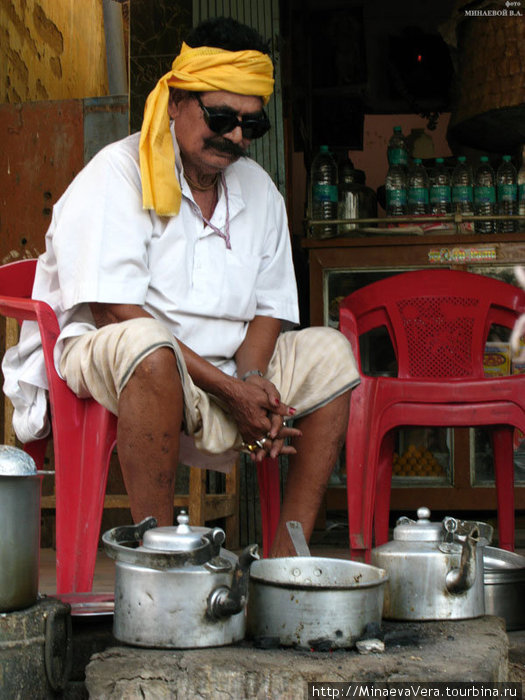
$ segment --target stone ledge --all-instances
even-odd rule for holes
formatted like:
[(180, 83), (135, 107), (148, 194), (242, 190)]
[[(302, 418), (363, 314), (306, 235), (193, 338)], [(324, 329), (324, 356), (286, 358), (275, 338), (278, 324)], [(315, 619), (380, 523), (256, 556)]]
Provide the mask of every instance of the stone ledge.
[(186, 650), (158, 650), (118, 646), (94, 655), (86, 669), (86, 684), (90, 698), (101, 700), (178, 698), (219, 699), (225, 698), (297, 700), (308, 696), (307, 682), (388, 681), (411, 682), (418, 681), (435, 682), (470, 681), (485, 682), (506, 681), (508, 677), (508, 641), (503, 620), (488, 616), (471, 620), (416, 623), (382, 623), (386, 649), (383, 654), (363, 655), (354, 650), (325, 652), (285, 649), (257, 649), (247, 643), (227, 647)]

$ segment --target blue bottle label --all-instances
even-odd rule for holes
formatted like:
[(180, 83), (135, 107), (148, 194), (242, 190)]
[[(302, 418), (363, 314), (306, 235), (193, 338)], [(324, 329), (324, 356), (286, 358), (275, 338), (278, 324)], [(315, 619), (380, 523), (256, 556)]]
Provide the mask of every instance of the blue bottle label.
[(475, 202), (479, 204), (482, 203), (487, 203), (494, 204), (496, 200), (495, 188), (490, 186), (476, 186), (474, 194)]
[(407, 201), (407, 195), (406, 190), (402, 189), (387, 189), (386, 192), (386, 198), (387, 206), (393, 205), (394, 206), (401, 206), (406, 205)]
[(313, 187), (313, 200), (320, 202), (327, 202), (338, 203), (338, 189), (336, 185), (315, 183)]
[(497, 190), (498, 196), (498, 200), (500, 201), (515, 202), (517, 199), (517, 184), (498, 184), (498, 188)]
[(451, 190), (450, 186), (442, 185), (435, 185), (431, 187), (430, 194), (430, 202), (433, 203), (444, 202), (442, 201), (450, 202), (451, 196)]
[(452, 198), (454, 203), (462, 203), (467, 202), (471, 203), (473, 200), (473, 190), (472, 186), (458, 185), (453, 187), (452, 192)]
[(408, 157), (407, 153), (404, 149), (400, 148), (396, 148), (394, 149), (389, 149), (388, 154), (388, 161), (390, 165), (407, 165), (408, 161)]
[(409, 189), (408, 196), (408, 202), (411, 204), (428, 204), (429, 200), (428, 190), (423, 187), (414, 187)]

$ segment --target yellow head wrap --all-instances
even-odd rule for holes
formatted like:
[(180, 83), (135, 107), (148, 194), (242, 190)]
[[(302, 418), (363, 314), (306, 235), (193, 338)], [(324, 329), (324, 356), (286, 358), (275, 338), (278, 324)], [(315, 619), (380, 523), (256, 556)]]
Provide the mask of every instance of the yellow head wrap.
[(172, 64), (172, 70), (161, 78), (147, 99), (139, 146), (144, 209), (154, 209), (159, 215), (168, 216), (179, 214), (181, 194), (175, 171), (175, 157), (169, 125), (168, 107), (170, 86), (190, 91), (218, 91), (223, 90), (244, 95), (260, 96), (266, 105), (273, 91), (273, 64), (268, 55), (252, 50), (234, 52), (212, 47), (202, 47), (192, 48), (183, 43), (181, 51)]

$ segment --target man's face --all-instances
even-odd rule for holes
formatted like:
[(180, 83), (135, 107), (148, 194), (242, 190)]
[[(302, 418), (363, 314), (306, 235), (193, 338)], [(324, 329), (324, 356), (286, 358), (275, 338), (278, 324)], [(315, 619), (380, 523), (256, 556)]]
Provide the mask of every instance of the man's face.
[[(212, 131), (206, 123), (204, 112), (197, 99), (189, 98), (176, 103), (170, 99), (168, 111), (170, 117), (175, 120), (175, 129), (185, 169), (191, 168), (201, 174), (212, 174), (223, 170), (244, 154), (251, 141), (243, 136), (241, 128), (237, 126), (230, 132), (220, 135)], [(262, 108), (262, 98), (255, 96), (248, 96), (222, 91), (201, 93), (200, 99), (202, 106), (235, 114), (240, 121), (246, 116), (260, 115)]]

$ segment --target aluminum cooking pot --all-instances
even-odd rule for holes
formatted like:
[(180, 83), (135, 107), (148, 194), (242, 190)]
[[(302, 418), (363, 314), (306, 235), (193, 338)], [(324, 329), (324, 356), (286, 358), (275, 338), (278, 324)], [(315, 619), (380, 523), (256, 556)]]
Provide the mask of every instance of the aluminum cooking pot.
[(495, 615), (505, 619), (507, 631), (525, 629), (525, 557), (517, 553), (489, 546), (484, 548), (484, 565), (485, 611), (487, 615)]
[(209, 529), (189, 526), (187, 514), (182, 510), (176, 527), (157, 527), (155, 518), (147, 518), (136, 526), (117, 527), (105, 533), (102, 538), (107, 554), (116, 560), (115, 585), (114, 636), (119, 640), (136, 646), (170, 648), (194, 648), (226, 645), (243, 639), (245, 631), (245, 613), (249, 567), (258, 556), (257, 545), (248, 546), (238, 558), (232, 553), (220, 547), (226, 536), (220, 528)]
[(492, 529), (489, 525), (447, 517), (441, 522), (430, 522), (430, 509), (423, 507), (417, 510), (418, 520), (414, 521), (405, 517), (399, 519), (393, 533), (393, 540), (372, 550), (372, 563), (388, 571), (389, 580), (385, 588), (383, 615), (384, 619), (420, 620), (461, 619), (478, 617), (485, 614), (483, 570), (483, 547), (491, 541)]
[(374, 623), (380, 626), (383, 603), (383, 589), (387, 576), (385, 571), (369, 565), (346, 560), (320, 557), (300, 556), (260, 560), (254, 563), (250, 573), (247, 632), (248, 637), (269, 639), (282, 646), (350, 648), (363, 633), (368, 624)]
[(7, 612), (29, 607), (37, 603), (38, 593), (39, 567), (41, 478), (38, 474), (34, 460), (21, 449), (0, 444), (0, 612)]

